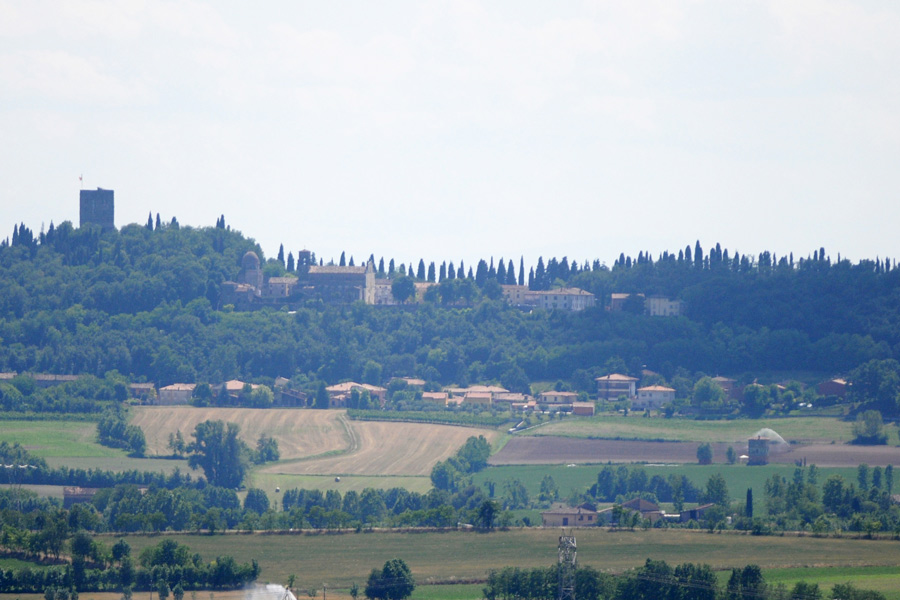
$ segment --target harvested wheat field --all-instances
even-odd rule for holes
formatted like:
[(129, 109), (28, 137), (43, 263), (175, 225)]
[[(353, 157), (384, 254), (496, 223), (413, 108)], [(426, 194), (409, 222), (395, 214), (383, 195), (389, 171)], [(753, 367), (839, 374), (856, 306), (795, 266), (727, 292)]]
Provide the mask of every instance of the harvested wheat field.
[(169, 435), (180, 430), (186, 442), (191, 442), (195, 425), (207, 420), (220, 420), (240, 425), (240, 437), (253, 448), (260, 436), (265, 433), (277, 440), (282, 460), (296, 459), (326, 453), (346, 450), (350, 445), (350, 437), (343, 422), (346, 418), (344, 411), (334, 410), (219, 408), (202, 408), (183, 406), (148, 406), (134, 408), (131, 423), (141, 428), (147, 441), (147, 455), (170, 455), (172, 451), (168, 447)]
[(416, 423), (348, 421), (353, 437), (350, 448), (340, 455), (273, 465), (261, 470), (268, 473), (307, 474), (404, 475), (429, 475), (434, 464), (449, 457), (459, 449), (470, 436), (484, 435), (491, 443), (500, 435), (496, 431), (454, 426)]

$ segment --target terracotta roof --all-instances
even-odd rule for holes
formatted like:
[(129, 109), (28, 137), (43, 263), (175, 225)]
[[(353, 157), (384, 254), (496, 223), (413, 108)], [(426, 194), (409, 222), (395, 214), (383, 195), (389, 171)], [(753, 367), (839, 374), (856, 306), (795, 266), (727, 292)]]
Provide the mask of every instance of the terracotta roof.
[(540, 291), (535, 293), (543, 295), (581, 295), (594, 296), (590, 292), (577, 288), (558, 288), (560, 289), (548, 290)]
[(579, 395), (575, 392), (565, 391), (547, 391), (540, 394), (541, 397), (548, 396), (576, 397)]
[(655, 385), (653, 386), (649, 386), (643, 387), (638, 389), (638, 391), (657, 391), (676, 392), (673, 388), (662, 386)]
[(197, 384), (189, 383), (176, 383), (159, 389), (162, 391), (193, 391)]
[(294, 277), (271, 277), (268, 281), (269, 284), (295, 284), (298, 282), (298, 278)]
[(128, 385), (130, 389), (140, 390), (145, 389), (147, 390), (152, 389), (155, 387), (153, 383), (132, 383)]
[(336, 393), (345, 392), (349, 392), (355, 388), (359, 388), (367, 390), (371, 392), (383, 392), (387, 390), (381, 387), (368, 384), (362, 384), (350, 381), (352, 382), (346, 382), (333, 385), (326, 388), (327, 391)]
[(542, 511), (540, 515), (551, 514), (597, 514), (597, 511), (587, 509), (580, 507), (573, 507), (563, 506), (561, 507), (552, 507), (546, 511)]
[(595, 381), (637, 381), (638, 379), (630, 376), (614, 373), (606, 376), (600, 377), (595, 378)]
[(365, 274), (366, 270), (366, 266), (310, 266), (309, 271), (310, 274)]

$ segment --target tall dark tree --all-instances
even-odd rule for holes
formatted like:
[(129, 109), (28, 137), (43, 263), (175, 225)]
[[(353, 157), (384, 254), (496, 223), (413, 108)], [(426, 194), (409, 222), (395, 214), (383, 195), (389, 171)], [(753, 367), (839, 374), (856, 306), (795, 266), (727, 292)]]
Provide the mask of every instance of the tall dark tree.
[(153, 222), (152, 213), (151, 211), (148, 215), (148, 221), (146, 227), (147, 229), (152, 231), (153, 229)]
[(510, 285), (516, 285), (516, 276), (513, 263), (511, 259), (508, 262), (506, 277), (505, 284)]
[(285, 260), (284, 249), (283, 244), (280, 244), (277, 256), (277, 260), (281, 263), (282, 266), (285, 266)]
[[(446, 262), (442, 262), (442, 263), (439, 269), (438, 282), (442, 282), (448, 277), (447, 268)], [(452, 262), (451, 267), (452, 269)]]
[(200, 467), (211, 485), (229, 488), (240, 487), (247, 471), (247, 450), (245, 445), (239, 438), (239, 425), (220, 421), (204, 421), (196, 426), (193, 434), (194, 440), (187, 448), (190, 453), (189, 463), (192, 468)]
[(498, 266), (496, 272), (496, 278), (498, 282), (502, 284), (505, 283), (506, 277), (506, 269), (505, 264), (502, 257), (498, 263)]
[(525, 278), (524, 259), (523, 255), (520, 258), (520, 263), (518, 281), (518, 286), (525, 286)]
[(416, 272), (416, 278), (420, 281), (426, 280), (426, 267), (423, 259), (420, 258)]
[(427, 281), (432, 282), (436, 282), (435, 262), (430, 262), (428, 268)]
[(365, 596), (372, 600), (403, 600), (411, 595), (415, 588), (415, 581), (408, 566), (402, 559), (396, 558), (386, 562), (381, 570), (373, 569), (369, 576), (364, 592)]
[(291, 272), (295, 271), (295, 260), (293, 255), (292, 252), (288, 252), (287, 263), (287, 268), (286, 266), (287, 271)]
[(457, 272), (452, 261), (448, 264), (446, 276), (449, 279), (455, 279), (457, 276)]
[(345, 253), (346, 252), (342, 251), (339, 261), (339, 266), (346, 266), (346, 258)]

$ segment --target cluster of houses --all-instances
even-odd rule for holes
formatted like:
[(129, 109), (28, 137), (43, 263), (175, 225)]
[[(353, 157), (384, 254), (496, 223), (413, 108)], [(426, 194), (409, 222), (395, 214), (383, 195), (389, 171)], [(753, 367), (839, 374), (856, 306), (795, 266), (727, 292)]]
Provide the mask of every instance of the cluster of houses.
[[(400, 303), (393, 295), (391, 279), (378, 276), (375, 266), (371, 261), (363, 266), (341, 266), (316, 264), (314, 254), (308, 250), (301, 250), (298, 255), (295, 275), (264, 278), (258, 255), (251, 250), (244, 255), (238, 281), (223, 282), (220, 300), (221, 305), (231, 305), (242, 310), (269, 305), (282, 305), (313, 298), (336, 304), (347, 304), (360, 301), (371, 305), (396, 305)], [(594, 294), (575, 287), (567, 287), (549, 290), (532, 290), (528, 286), (503, 284), (501, 287), (504, 299), (511, 305), (525, 309), (534, 309), (580, 311), (597, 305)], [(646, 313), (652, 316), (681, 316), (685, 306), (682, 300), (672, 300), (666, 297), (640, 294), (613, 293), (607, 308), (611, 311), (622, 311), (631, 296), (639, 297)], [(412, 302), (419, 303), (424, 302), (426, 291), (437, 283), (433, 282), (415, 282)]]
[[(221, 305), (232, 305), (236, 308), (244, 310), (259, 306), (288, 304), (306, 299), (317, 298), (331, 304), (346, 304), (360, 301), (371, 305), (394, 305), (399, 304), (392, 291), (392, 279), (377, 277), (377, 270), (371, 261), (364, 266), (316, 265), (312, 252), (302, 249), (298, 254), (296, 276), (264, 278), (258, 255), (252, 251), (247, 252), (242, 259), (242, 267), (237, 281), (223, 282), (221, 294)], [(577, 311), (594, 306), (595, 298), (593, 294), (577, 288), (566, 288), (543, 291), (533, 291), (526, 286), (502, 285), (504, 297), (514, 306)], [(432, 282), (416, 282), (412, 302), (423, 302), (427, 289), (436, 284)]]
[(698, 522), (702, 520), (706, 511), (716, 505), (705, 504), (676, 513), (665, 513), (657, 504), (641, 498), (635, 498), (619, 505), (597, 510), (590, 503), (572, 507), (562, 504), (555, 504), (541, 514), (543, 527), (587, 527), (609, 525), (621, 525), (630, 522), (636, 517), (649, 522), (653, 525), (662, 520), (673, 523), (686, 523), (693, 520)]

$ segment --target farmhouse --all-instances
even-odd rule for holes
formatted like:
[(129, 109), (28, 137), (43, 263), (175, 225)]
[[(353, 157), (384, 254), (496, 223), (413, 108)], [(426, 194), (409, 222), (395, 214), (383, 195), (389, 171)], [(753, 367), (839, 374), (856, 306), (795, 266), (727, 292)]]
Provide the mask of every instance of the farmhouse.
[(547, 391), (539, 394), (538, 402), (542, 404), (563, 405), (570, 405), (578, 399), (578, 394), (574, 392), (562, 391)]
[(330, 401), (329, 403), (331, 408), (339, 408), (346, 407), (351, 394), (354, 389), (360, 392), (367, 391), (373, 399), (377, 399), (380, 404), (384, 404), (387, 390), (385, 388), (368, 384), (361, 384), (351, 381), (329, 386), (326, 388)]
[(578, 288), (563, 288), (536, 292), (538, 299), (538, 306), (543, 309), (560, 309), (572, 311), (580, 311), (594, 306), (595, 302), (595, 296), (589, 292)]
[(839, 378), (835, 378), (818, 384), (817, 389), (818, 394), (822, 396), (836, 396), (843, 399), (848, 391), (849, 385), (846, 380)]
[(422, 392), (422, 399), (424, 402), (428, 402), (440, 405), (441, 406), (446, 406), (450, 395), (446, 392)]
[(196, 384), (190, 383), (176, 383), (159, 389), (157, 405), (169, 405), (190, 404)]
[(706, 512), (715, 505), (711, 503), (698, 506), (694, 508), (685, 510), (680, 513), (680, 522), (696, 521), (698, 522), (703, 519)]
[(614, 373), (601, 377), (595, 378), (598, 388), (598, 399), (605, 400), (616, 400), (621, 396), (631, 399), (636, 395), (636, 384), (639, 379), (622, 374)]
[(154, 384), (150, 383), (132, 383), (128, 385), (129, 395), (133, 398), (145, 402), (149, 402), (156, 397), (156, 390)]
[(583, 507), (554, 506), (548, 510), (541, 513), (543, 527), (583, 527), (596, 526), (598, 515), (596, 511)]
[(593, 402), (572, 402), (572, 414), (576, 416), (593, 416), (595, 413), (595, 406)]
[(647, 386), (637, 390), (637, 397), (633, 400), (632, 405), (634, 409), (658, 409), (665, 404), (674, 402), (675, 398), (675, 389), (663, 386)]
[(100, 490), (97, 488), (69, 487), (63, 487), (63, 508), (71, 508), (74, 504), (91, 502), (96, 494)]

